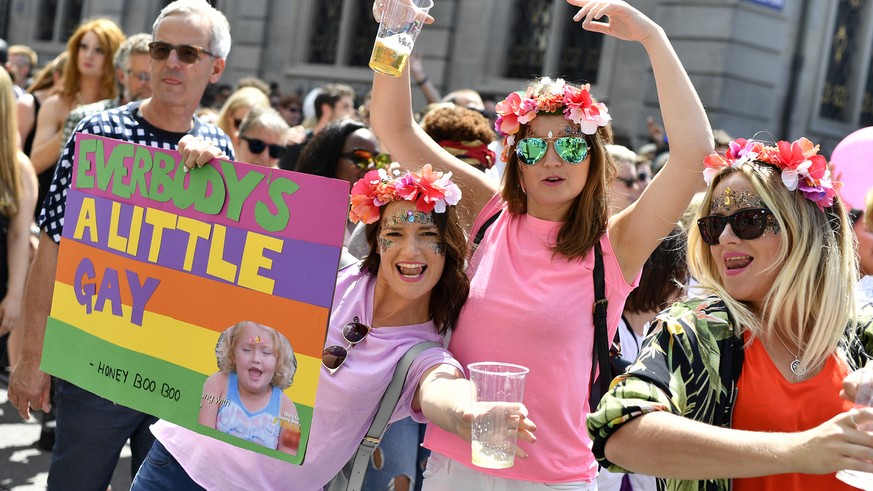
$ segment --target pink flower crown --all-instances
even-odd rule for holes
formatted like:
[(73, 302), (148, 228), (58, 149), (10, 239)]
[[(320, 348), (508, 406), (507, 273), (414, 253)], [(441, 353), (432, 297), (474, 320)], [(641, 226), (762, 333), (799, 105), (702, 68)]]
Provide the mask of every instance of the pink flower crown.
[(843, 183), (831, 180), (827, 160), (822, 155), (818, 155), (819, 145), (813, 145), (810, 140), (802, 137), (794, 142), (780, 141), (774, 146), (766, 146), (762, 141), (739, 139), (730, 142), (726, 155), (712, 154), (704, 160), (704, 179), (708, 185), (714, 176), (727, 167), (737, 167), (747, 162), (754, 161), (773, 166), (781, 170), (782, 182), (789, 191), (799, 190), (805, 198), (816, 204), (821, 210), (833, 205), (833, 200)]
[(527, 124), (535, 118), (538, 112), (554, 113), (563, 107), (563, 115), (565, 119), (579, 125), (583, 134), (592, 135), (601, 127), (606, 126), (611, 119), (606, 105), (595, 100), (590, 94), (590, 83), (578, 87), (568, 84), (561, 77), (553, 81), (548, 77), (544, 77), (539, 83), (529, 86), (523, 95), (518, 92), (510, 93), (507, 98), (497, 104), (495, 110), (498, 116), (495, 126), (497, 133), (504, 138), (504, 150), (502, 157), (504, 162), (508, 161), (509, 149), (515, 144), (514, 136), (520, 129), (520, 124)]
[(384, 169), (371, 170), (351, 188), (351, 209), (348, 217), (353, 223), (362, 222), (369, 225), (380, 219), (380, 207), (399, 200), (414, 201), (418, 210), (427, 213), (431, 212), (444, 213), (448, 206), (455, 206), (461, 198), (461, 191), (457, 185), (450, 180), (452, 174), (433, 171), (431, 164), (425, 164), (420, 174), (408, 172), (401, 177), (392, 178)]

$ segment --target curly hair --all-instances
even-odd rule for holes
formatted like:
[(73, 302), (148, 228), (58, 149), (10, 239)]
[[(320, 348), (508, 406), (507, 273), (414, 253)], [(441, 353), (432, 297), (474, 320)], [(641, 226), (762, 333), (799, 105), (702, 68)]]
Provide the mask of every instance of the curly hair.
[(239, 322), (225, 330), (220, 336), (215, 349), (218, 367), (221, 372), (228, 373), (237, 371), (234, 350), (244, 328), (247, 323), (252, 323), (266, 331), (270, 335), (277, 356), (276, 368), (270, 384), (283, 390), (291, 386), (297, 369), (297, 360), (290, 343), (284, 335), (272, 328), (255, 322), (246, 320)]
[[(462, 307), (466, 301), (469, 291), (469, 280), (465, 271), (466, 238), (458, 217), (455, 206), (448, 206), (445, 213), (431, 212), (445, 248), (445, 264), (441, 277), (431, 292), (430, 301), (430, 311), (435, 324), (441, 334), (447, 333), (455, 326)], [(365, 233), (370, 249), (361, 265), (361, 269), (375, 278), (378, 274), (381, 258), (379, 251), (378, 238), (381, 229), (382, 219), (366, 226)], [(390, 203), (383, 210), (382, 216), (387, 215), (384, 211)]]
[(486, 144), (491, 143), (496, 137), (496, 133), (491, 129), (489, 120), (484, 116), (476, 111), (458, 106), (445, 104), (438, 104), (432, 109), (426, 112), (422, 119), (420, 124), (422, 128), (433, 140), (438, 142), (443, 140), (464, 141), (479, 140)]

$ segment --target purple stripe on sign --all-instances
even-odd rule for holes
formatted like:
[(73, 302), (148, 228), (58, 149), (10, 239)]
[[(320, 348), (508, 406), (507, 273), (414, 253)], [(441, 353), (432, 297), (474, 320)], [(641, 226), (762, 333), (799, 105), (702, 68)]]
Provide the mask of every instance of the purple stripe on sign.
[[(70, 190), (67, 197), (66, 223), (63, 236), (64, 240), (72, 240), (125, 257), (151, 263), (229, 284), (239, 284), (244, 248), (265, 245), (264, 249), (255, 249), (255, 256), (259, 258), (256, 276), (274, 281), (272, 294), (322, 307), (330, 307), (341, 248), (262, 234), (238, 228), (198, 221), (161, 211), (120, 203)], [(75, 239), (76, 228), (81, 228), (81, 239)], [(113, 219), (113, 205), (118, 211)]]
[(78, 146), (74, 172), (74, 187), (90, 194), (126, 203), (160, 210), (232, 227), (240, 227), (283, 237), (329, 245), (341, 245), (349, 207), (349, 185), (346, 181), (228, 161), (214, 161), (202, 168), (184, 174), (177, 168), (180, 157), (178, 152), (132, 144), (90, 135), (77, 134), (79, 145), (83, 145), (82, 156)]

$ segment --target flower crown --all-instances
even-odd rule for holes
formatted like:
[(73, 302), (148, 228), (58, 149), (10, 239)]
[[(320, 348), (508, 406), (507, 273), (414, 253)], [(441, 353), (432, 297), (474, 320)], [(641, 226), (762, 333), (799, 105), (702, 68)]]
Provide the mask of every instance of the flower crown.
[(774, 146), (766, 146), (762, 141), (739, 139), (730, 142), (726, 155), (712, 154), (704, 160), (704, 179), (708, 185), (714, 176), (727, 167), (737, 167), (747, 162), (754, 161), (773, 166), (781, 170), (782, 182), (789, 191), (799, 190), (805, 198), (816, 204), (821, 210), (832, 205), (838, 189), (842, 186), (841, 182), (831, 180), (827, 160), (822, 155), (818, 155), (819, 145), (813, 145), (810, 140), (802, 137), (792, 142), (780, 141)]
[(392, 178), (384, 169), (371, 170), (351, 188), (351, 209), (348, 217), (353, 223), (361, 222), (368, 224), (378, 221), (380, 214), (379, 208), (391, 202), (403, 200), (414, 201), (418, 210), (427, 213), (431, 212), (444, 213), (448, 206), (455, 206), (461, 198), (461, 191), (457, 185), (450, 180), (452, 174), (433, 171), (431, 164), (425, 164), (420, 174), (408, 172), (401, 177)]
[(497, 104), (495, 110), (498, 116), (495, 126), (497, 133), (504, 138), (504, 152), (502, 156), (505, 162), (509, 158), (507, 149), (514, 145), (514, 136), (520, 129), (520, 124), (527, 124), (535, 118), (538, 112), (555, 113), (562, 108), (564, 118), (580, 126), (582, 134), (593, 135), (599, 127), (606, 126), (611, 119), (606, 105), (595, 100), (590, 94), (590, 83), (577, 88), (560, 78), (553, 81), (548, 77), (544, 77), (539, 83), (528, 87), (524, 94), (517, 92), (510, 93), (507, 98)]

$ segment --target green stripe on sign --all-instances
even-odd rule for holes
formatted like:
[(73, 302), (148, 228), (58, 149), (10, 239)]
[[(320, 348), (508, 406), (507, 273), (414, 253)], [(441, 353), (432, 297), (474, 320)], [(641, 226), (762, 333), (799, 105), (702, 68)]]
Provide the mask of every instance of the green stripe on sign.
[(71, 325), (53, 318), (48, 318), (41, 366), (42, 370), (119, 404), (150, 414), (190, 429), (245, 448), (293, 463), (302, 463), (312, 417), (312, 407), (296, 404), (303, 432), (298, 455), (293, 456), (233, 437), (201, 425), (197, 422), (203, 385), (206, 380), (205, 375), (148, 355), (123, 348), (87, 333)]

